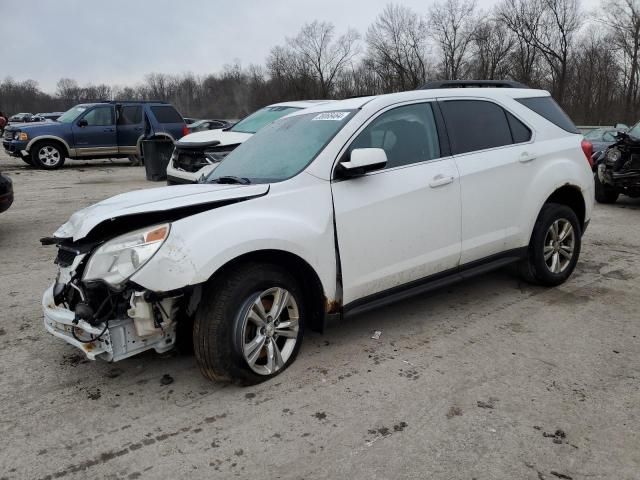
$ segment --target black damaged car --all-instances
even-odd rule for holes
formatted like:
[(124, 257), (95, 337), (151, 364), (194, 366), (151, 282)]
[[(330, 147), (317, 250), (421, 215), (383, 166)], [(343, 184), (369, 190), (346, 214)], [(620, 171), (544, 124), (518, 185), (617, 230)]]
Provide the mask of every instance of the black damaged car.
[(600, 203), (615, 203), (621, 193), (631, 197), (640, 197), (640, 122), (626, 132), (619, 132), (615, 137), (615, 142), (602, 152), (594, 154), (592, 158), (593, 162), (595, 190), (595, 199)]
[(12, 204), (14, 199), (12, 182), (10, 178), (0, 173), (0, 213), (6, 211)]

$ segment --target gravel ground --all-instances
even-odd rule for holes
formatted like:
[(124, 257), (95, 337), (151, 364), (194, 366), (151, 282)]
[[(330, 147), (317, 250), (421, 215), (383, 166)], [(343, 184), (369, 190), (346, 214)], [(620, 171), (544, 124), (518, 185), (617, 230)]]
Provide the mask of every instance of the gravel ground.
[[(117, 193), (158, 185), (145, 181), (143, 169), (120, 162), (68, 162), (64, 169), (54, 172), (37, 171), (0, 153), (0, 169), (13, 178), (17, 197), (11, 210), (0, 215), (0, 269), (0, 478), (23, 479), (253, 478), (480, 479), (638, 479), (640, 470), (640, 282), (640, 201), (624, 198), (614, 206), (597, 206), (576, 272), (569, 282), (557, 289), (533, 288), (502, 271), (356, 318), (323, 334), (308, 334), (296, 363), (275, 380), (248, 389), (211, 383), (200, 376), (192, 356), (146, 354), (114, 364), (86, 361), (76, 349), (48, 335), (42, 325), (40, 296), (55, 274), (54, 249), (40, 246), (37, 239), (49, 235), (76, 210)], [(165, 374), (174, 380), (166, 386), (160, 382)], [(371, 338), (374, 330), (383, 331), (379, 341)]]

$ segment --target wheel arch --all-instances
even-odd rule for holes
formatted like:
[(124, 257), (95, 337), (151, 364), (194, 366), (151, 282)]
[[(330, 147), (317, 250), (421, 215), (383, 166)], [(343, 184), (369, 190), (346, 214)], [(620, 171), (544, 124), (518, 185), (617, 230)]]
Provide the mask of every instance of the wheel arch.
[(265, 249), (245, 253), (229, 261), (218, 268), (210, 277), (209, 282), (214, 282), (218, 278), (222, 277), (230, 270), (249, 263), (269, 263), (280, 266), (284, 266), (296, 279), (300, 283), (304, 296), (304, 300), (310, 311), (310, 328), (315, 331), (322, 331), (324, 327), (325, 315), (335, 313), (336, 307), (334, 302), (326, 298), (325, 292), (319, 276), (313, 267), (305, 260), (296, 254), (282, 250), (272, 249)]
[(29, 141), (29, 142), (25, 148), (26, 151), (30, 153), (32, 148), (42, 142), (47, 141), (55, 143), (60, 146), (65, 157), (70, 157), (73, 152), (71, 148), (67, 142), (63, 138), (55, 136), (49, 135), (41, 135), (43, 136), (38, 136)]
[(549, 203), (555, 203), (565, 205), (572, 209), (576, 214), (580, 223), (580, 228), (584, 231), (586, 211), (586, 203), (581, 189), (577, 186), (569, 184), (565, 184), (554, 191), (544, 202), (543, 206)]

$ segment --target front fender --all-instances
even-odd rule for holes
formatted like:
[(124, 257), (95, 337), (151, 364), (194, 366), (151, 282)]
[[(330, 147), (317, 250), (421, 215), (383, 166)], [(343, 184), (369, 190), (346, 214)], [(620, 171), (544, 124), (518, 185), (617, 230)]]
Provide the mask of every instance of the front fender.
[(265, 250), (278, 250), (296, 255), (310, 265), (317, 273), (327, 297), (335, 298), (337, 272), (333, 220), (333, 210), (329, 183), (306, 174), (301, 188), (280, 188), (272, 186), (270, 193), (266, 196), (227, 206), (179, 220), (173, 224), (169, 238), (148, 264), (132, 277), (132, 281), (150, 290), (158, 292), (174, 290), (205, 282), (223, 266), (242, 255)]
[(29, 141), (24, 149), (28, 152), (30, 152), (31, 147), (37, 142), (48, 139), (57, 141), (63, 144), (67, 152), (71, 156), (75, 156), (75, 149), (71, 148), (69, 144), (65, 139), (60, 136), (49, 134), (42, 134), (36, 136)]

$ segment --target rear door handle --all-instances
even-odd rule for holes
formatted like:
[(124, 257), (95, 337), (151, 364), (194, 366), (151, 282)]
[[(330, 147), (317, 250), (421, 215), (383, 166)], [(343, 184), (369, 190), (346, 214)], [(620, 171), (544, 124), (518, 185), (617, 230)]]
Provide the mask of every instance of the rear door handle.
[(524, 152), (520, 155), (519, 160), (519, 162), (522, 163), (527, 163), (531, 161), (535, 160), (536, 156), (533, 154), (528, 152)]
[(105, 132), (112, 132), (116, 131), (112, 128), (108, 128), (103, 130)]
[(446, 176), (442, 174), (439, 174), (435, 176), (429, 184), (430, 188), (434, 188), (449, 184), (453, 182), (454, 178), (453, 176)]

